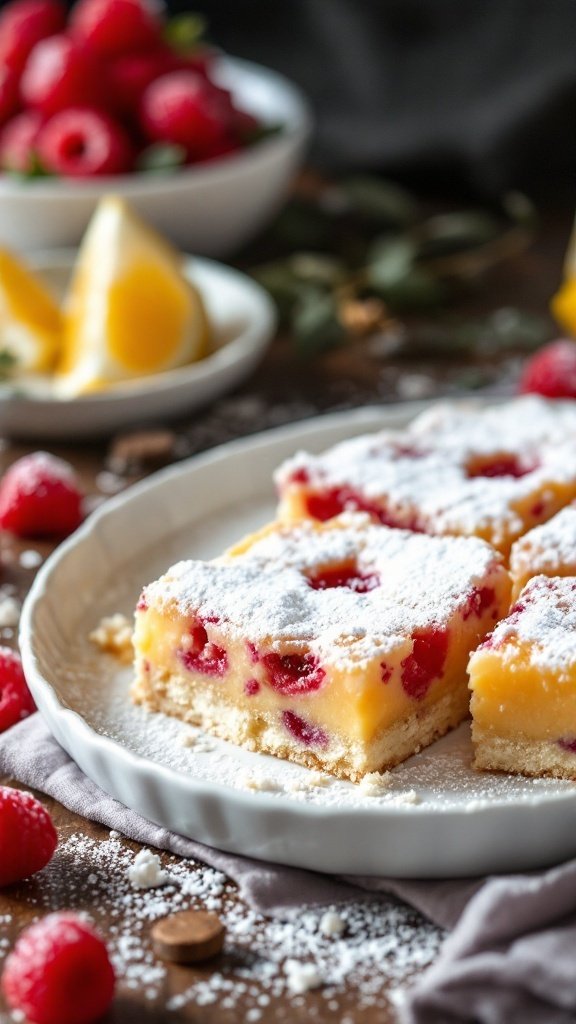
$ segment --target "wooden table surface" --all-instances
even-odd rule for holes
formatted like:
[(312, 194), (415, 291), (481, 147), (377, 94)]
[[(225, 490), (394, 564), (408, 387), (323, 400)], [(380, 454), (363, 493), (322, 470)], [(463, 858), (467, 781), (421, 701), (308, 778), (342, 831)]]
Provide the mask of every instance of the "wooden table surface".
[[(170, 458), (185, 456), (237, 436), (327, 410), (398, 399), (410, 395), (432, 396), (460, 391), (471, 366), (465, 359), (458, 362), (395, 364), (379, 356), (375, 347), (360, 342), (309, 363), (297, 360), (288, 339), (277, 339), (257, 373), (235, 394), (220, 401), (196, 418), (169, 426), (175, 444)], [(196, 969), (169, 966), (152, 999), (142, 983), (130, 989), (120, 980), (118, 995), (105, 1021), (151, 1024), (162, 1021), (188, 1021), (211, 1024), (260, 1019), (263, 1024), (315, 1020), (356, 1024), (385, 1024), (396, 1019), (394, 1008), (385, 995), (392, 981), (384, 969), (371, 988), (379, 993), (370, 1000), (364, 999), (353, 983), (346, 983), (328, 999), (321, 989), (296, 999), (284, 993), (263, 1000), (259, 1010), (249, 1015), (248, 1008), (254, 1009), (254, 995), (206, 1003), (191, 998), (179, 1009), (167, 1011), (167, 1000), (217, 971), (240, 979), (249, 951), (245, 948), (227, 951), (216, 963)], [(92, 913), (104, 935), (111, 935), (123, 910), (108, 903), (94, 900), (90, 859), (72, 859), (57, 852), (50, 868), (33, 879), (6, 890), (0, 895), (0, 958), (6, 954), (22, 927), (47, 909), (81, 908)], [(462, 308), (468, 312), (486, 312), (501, 306), (515, 305), (543, 313), (559, 279), (562, 259), (570, 226), (567, 217), (544, 218), (543, 228), (532, 248), (506, 265), (493, 269), (481, 289), (464, 301)], [(154, 468), (144, 457), (122, 470), (113, 441), (82, 445), (7, 444), (0, 452), (0, 468), (2, 472), (17, 456), (43, 446), (70, 460), (80, 473), (87, 494), (101, 500), (114, 490), (125, 487)], [(33, 578), (34, 570), (21, 566), (20, 553), (31, 548), (46, 556), (51, 546), (45, 543), (19, 542), (4, 536), (0, 543), (3, 592), (11, 588), (22, 599)], [(46, 797), (42, 797), (58, 828), (64, 849), (73, 832), (98, 842), (109, 841), (108, 830), (81, 818)], [(227, 884), (228, 907), (241, 903), (232, 883)], [(499, 378), (512, 380), (517, 364), (506, 364)], [(0, 1000), (0, 1021), (11, 1020)], [(2, 632), (2, 642), (14, 643), (8, 630)], [(147, 949), (147, 928), (137, 934)], [(125, 848), (136, 851), (138, 845), (124, 841)], [(17, 785), (17, 780), (1, 779), (5, 783)]]

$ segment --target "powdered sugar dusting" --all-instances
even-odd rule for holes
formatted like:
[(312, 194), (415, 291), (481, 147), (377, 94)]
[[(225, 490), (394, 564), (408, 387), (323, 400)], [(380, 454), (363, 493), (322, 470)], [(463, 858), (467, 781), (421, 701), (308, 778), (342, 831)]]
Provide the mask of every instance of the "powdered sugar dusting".
[[(518, 501), (531, 498), (542, 503), (541, 519), (546, 519), (546, 506), (552, 499), (550, 483), (576, 484), (576, 404), (568, 402), (551, 402), (530, 395), (502, 405), (481, 410), (453, 405), (439, 405), (421, 416), (402, 434), (384, 432), (342, 442), (318, 457), (301, 452), (280, 467), (275, 477), (281, 493), (296, 473), (305, 472), (313, 487), (348, 487), (370, 501), (382, 504), (399, 525), (414, 526), (431, 533), (473, 533), (488, 530), (496, 546), (504, 546), (523, 531), (524, 521), (517, 508)], [(518, 472), (499, 475), (476, 473), (476, 462), (515, 458)]]
[[(351, 993), (358, 1011), (387, 1006), (386, 987), (402, 988), (414, 973), (432, 962), (439, 950), (444, 934), (410, 909), (387, 897), (351, 902), (341, 906), (300, 911), (284, 921), (266, 919), (240, 901), (222, 873), (197, 862), (162, 856), (163, 868), (170, 875), (171, 883), (161, 890), (133, 890), (126, 874), (134, 860), (133, 847), (115, 834), (100, 842), (77, 833), (62, 840), (38, 890), (38, 910), (81, 909), (89, 902), (91, 916), (107, 942), (117, 974), (117, 1000), (136, 990), (148, 1001), (163, 1000), (166, 1019), (180, 1019), (182, 1009), (215, 1005), (223, 1019), (258, 1021), (266, 1009), (267, 1020), (286, 1019), (287, 999), (296, 1013), (306, 992), (315, 994), (309, 1009), (318, 1019), (344, 1020)], [(152, 924), (163, 916), (189, 907), (218, 913), (227, 929), (223, 955), (205, 967), (172, 969), (153, 955), (149, 935)], [(169, 995), (165, 995), (170, 975)]]
[(495, 648), (502, 648), (502, 655), (505, 660), (514, 660), (518, 657), (516, 640), (525, 645), (523, 649), (530, 663), (540, 669), (553, 671), (561, 682), (573, 683), (576, 667), (576, 578), (536, 576), (521, 592), (517, 605), (513, 606), (510, 616), (499, 623), (493, 632), (490, 642)]
[(510, 562), (511, 570), (517, 574), (531, 568), (535, 575), (557, 569), (560, 573), (565, 566), (576, 568), (576, 505), (563, 509), (546, 523), (534, 528), (517, 541), (512, 548)]
[[(432, 537), (375, 526), (367, 515), (346, 514), (319, 529), (309, 522), (283, 527), (265, 535), (240, 557), (219, 559), (212, 563), (181, 562), (172, 567), (162, 578), (144, 589), (145, 604), (165, 608), (176, 605), (181, 614), (217, 619), (222, 633), (260, 643), (280, 644), (287, 641), (305, 641), (323, 663), (357, 662), (389, 651), (414, 630), (447, 621), (491, 571), (498, 571), (493, 550), (483, 542), (472, 538)], [(343, 585), (322, 590), (311, 588), (307, 573), (331, 564), (344, 562), (354, 557), (360, 572), (376, 577), (380, 585), (360, 593)]]

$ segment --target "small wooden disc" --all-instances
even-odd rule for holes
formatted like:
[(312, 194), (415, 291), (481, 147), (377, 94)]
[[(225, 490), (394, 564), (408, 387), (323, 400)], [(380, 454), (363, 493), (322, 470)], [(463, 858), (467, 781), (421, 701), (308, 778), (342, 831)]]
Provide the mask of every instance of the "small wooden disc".
[(185, 910), (171, 914), (155, 923), (151, 931), (152, 944), (156, 955), (165, 960), (176, 963), (189, 964), (204, 961), (217, 955), (223, 948), (225, 929), (219, 917), (215, 914), (199, 910)]

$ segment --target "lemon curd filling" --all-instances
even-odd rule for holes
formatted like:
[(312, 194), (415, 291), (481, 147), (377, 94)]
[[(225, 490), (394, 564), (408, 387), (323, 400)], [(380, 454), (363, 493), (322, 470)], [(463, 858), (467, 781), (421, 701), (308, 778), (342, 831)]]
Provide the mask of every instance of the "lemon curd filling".
[(522, 591), (509, 616), (501, 621), (487, 640), (472, 654), (469, 665), (473, 726), (472, 731), (476, 767), (533, 775), (549, 775), (576, 779), (576, 578), (536, 576)]

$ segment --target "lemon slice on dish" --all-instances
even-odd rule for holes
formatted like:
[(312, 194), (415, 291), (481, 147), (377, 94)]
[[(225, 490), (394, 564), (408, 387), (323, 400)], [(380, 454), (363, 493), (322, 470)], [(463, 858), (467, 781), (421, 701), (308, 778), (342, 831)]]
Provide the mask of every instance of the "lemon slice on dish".
[(126, 202), (114, 195), (101, 200), (84, 237), (64, 307), (64, 332), (62, 353), (56, 369), (56, 388), (60, 397), (72, 397), (105, 388), (111, 384), (157, 373), (192, 363), (207, 354), (210, 338), (208, 320), (199, 292), (183, 273), (181, 257), (173, 248), (142, 221)]
[(5, 350), (14, 358), (18, 373), (45, 373), (53, 368), (60, 347), (63, 323), (61, 313), (55, 300), (42, 283), (12, 253), (0, 248), (0, 349)]

